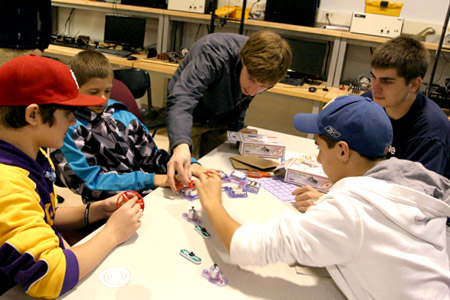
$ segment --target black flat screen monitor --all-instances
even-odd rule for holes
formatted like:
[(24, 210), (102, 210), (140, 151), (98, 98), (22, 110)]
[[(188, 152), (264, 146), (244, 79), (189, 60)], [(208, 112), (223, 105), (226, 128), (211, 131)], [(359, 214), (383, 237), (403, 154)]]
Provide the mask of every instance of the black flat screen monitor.
[(133, 50), (144, 47), (144, 43), (146, 20), (145, 18), (141, 18), (122, 16), (110, 15), (106, 15), (105, 19), (104, 42), (107, 43), (122, 45), (124, 50)]
[(330, 51), (330, 43), (326, 41), (315, 41), (285, 38), (288, 42), (292, 50), (293, 55), (290, 70), (291, 77), (301, 78), (304, 77), (325, 81), (327, 80)]

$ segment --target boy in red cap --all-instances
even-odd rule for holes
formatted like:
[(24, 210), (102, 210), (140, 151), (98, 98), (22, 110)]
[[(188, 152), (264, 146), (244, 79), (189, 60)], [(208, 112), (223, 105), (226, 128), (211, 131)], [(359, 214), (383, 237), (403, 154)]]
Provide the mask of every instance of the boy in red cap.
[[(54, 60), (33, 55), (15, 58), (0, 68), (0, 175), (0, 255), (0, 295), (4, 293), (17, 284), (22, 286), (30, 296), (44, 298), (56, 298), (72, 288), (86, 275), (104, 259), (111, 250), (128, 239), (140, 226), (141, 210), (134, 197), (116, 211), (116, 201), (115, 197), (85, 206), (56, 208), (57, 200), (53, 184), (55, 177), (54, 170), (43, 148), (61, 148), (67, 129), (76, 122), (73, 113), (77, 107), (91, 105), (102, 105), (103, 98), (78, 94), (78, 86), (70, 69), (66, 66)], [(66, 248), (64, 241), (58, 231), (79, 228), (90, 223), (109, 218), (104, 228), (88, 242), (82, 245)]]
[(449, 299), (450, 291), (449, 259), (446, 250), (446, 217), (450, 215), (450, 191), (450, 180), (429, 170), (419, 163), (395, 158), (386, 160), (385, 156), (392, 142), (393, 134), (390, 120), (381, 106), (368, 98), (351, 95), (340, 97), (330, 103), (318, 114), (297, 114), (294, 118), (294, 125), (298, 131), (316, 134), (315, 140), (319, 150), (318, 159), (333, 186), (327, 194), (323, 196), (303, 214), (287, 212), (281, 216), (264, 224), (240, 224), (230, 217), (221, 203), (221, 180), (216, 176), (201, 175), (196, 185), (202, 206), (207, 213), (216, 232), (230, 252), (232, 263), (247, 265), (262, 265), (281, 261), (290, 264), (298, 263), (309, 266), (326, 267), (335, 282), (348, 299)]

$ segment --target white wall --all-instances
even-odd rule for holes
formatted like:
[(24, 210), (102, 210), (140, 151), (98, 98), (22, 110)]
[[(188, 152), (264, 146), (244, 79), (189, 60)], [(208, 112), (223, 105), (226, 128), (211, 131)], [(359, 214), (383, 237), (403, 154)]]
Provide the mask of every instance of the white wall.
[[(438, 23), (443, 24), (449, 4), (449, 1), (443, 0), (403, 0), (403, 5), (400, 16), (410, 20), (431, 23)], [(321, 0), (320, 5), (320, 9), (341, 12), (351, 12), (355, 11), (364, 12), (365, 0)]]
[[(403, 0), (403, 5), (400, 16), (406, 19), (403, 28), (403, 33), (410, 34), (415, 34), (428, 27), (434, 28), (437, 34), (441, 34), (442, 28), (449, 5), (449, 0)], [(320, 0), (320, 5), (317, 17), (317, 22), (326, 24), (328, 20), (324, 16), (324, 12), (333, 12), (330, 20), (333, 25), (340, 25), (349, 26), (351, 22), (351, 17), (353, 12), (364, 12), (365, 4), (365, 0)], [(236, 6), (242, 5), (243, 0), (218, 0), (218, 8), (225, 5)], [(247, 6), (251, 6), (256, 0), (247, 0)], [(259, 3), (263, 3), (267, 0), (260, 0)], [(271, 0), (274, 1), (284, 1), (282, 0)]]

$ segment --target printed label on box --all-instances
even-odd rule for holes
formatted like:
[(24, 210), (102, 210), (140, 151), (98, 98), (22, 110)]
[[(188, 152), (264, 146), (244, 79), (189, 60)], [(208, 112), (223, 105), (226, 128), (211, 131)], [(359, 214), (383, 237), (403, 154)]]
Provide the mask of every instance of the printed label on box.
[(254, 134), (235, 132), (227, 131), (228, 138), (228, 142), (233, 143), (240, 142), (239, 151), (241, 155), (251, 155), (267, 157), (276, 158), (283, 158), (285, 151), (285, 146), (279, 137), (274, 136), (270, 136), (259, 134)]
[(301, 186), (308, 185), (313, 187), (322, 192), (328, 192), (328, 191), (332, 184), (329, 181), (326, 175), (323, 171), (321, 165), (317, 162), (315, 158), (309, 155), (302, 155), (301, 157), (297, 158), (291, 160), (287, 166), (286, 169), (285, 181), (296, 184)]
[(239, 141), (241, 141), (240, 133), (238, 132), (231, 131), (227, 131), (227, 143), (235, 144), (236, 143)]

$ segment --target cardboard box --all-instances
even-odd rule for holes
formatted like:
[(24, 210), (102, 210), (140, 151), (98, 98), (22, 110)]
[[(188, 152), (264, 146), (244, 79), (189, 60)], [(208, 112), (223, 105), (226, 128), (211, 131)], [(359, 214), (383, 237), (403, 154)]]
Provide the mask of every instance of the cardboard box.
[(397, 1), (391, 1), (371, 0), (366, 0), (365, 5), (365, 13), (379, 14), (383, 15), (396, 16), (400, 16), (401, 9), (403, 5), (403, 2)]
[(270, 136), (259, 134), (253, 134), (237, 132), (228, 131), (227, 134), (229, 143), (235, 143), (239, 142), (239, 153), (242, 155), (251, 155), (264, 157), (277, 158), (283, 158), (285, 151), (285, 145), (279, 137), (274, 136)]
[(285, 181), (302, 186), (308, 185), (313, 187), (322, 192), (327, 192), (332, 185), (329, 181), (326, 175), (323, 171), (321, 165), (316, 160), (314, 156), (308, 155), (302, 155), (298, 158), (295, 158), (286, 164), (286, 168)]

